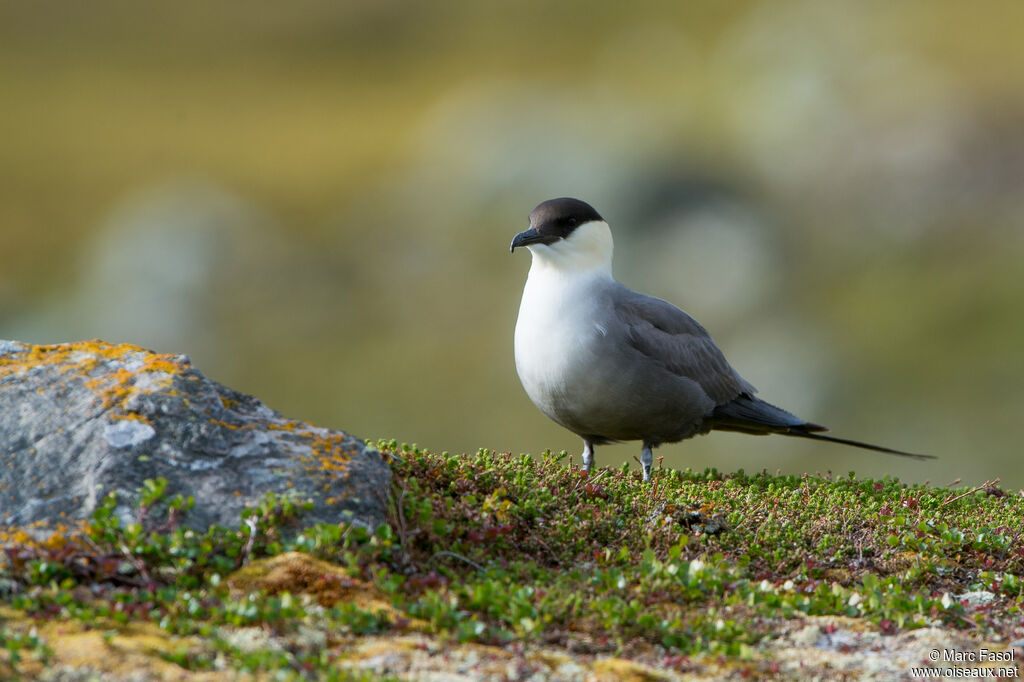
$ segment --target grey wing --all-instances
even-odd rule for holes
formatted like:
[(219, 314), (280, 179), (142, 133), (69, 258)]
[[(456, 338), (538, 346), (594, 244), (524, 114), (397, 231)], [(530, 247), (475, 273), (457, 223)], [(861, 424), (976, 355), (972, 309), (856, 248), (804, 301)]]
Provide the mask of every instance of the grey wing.
[(757, 391), (731, 367), (706, 330), (695, 320), (682, 310), (663, 300), (634, 292), (623, 287), (627, 295), (616, 297), (616, 314), (626, 327), (626, 342), (639, 352), (662, 365), (669, 372), (696, 381), (718, 406), (745, 394), (752, 395)]

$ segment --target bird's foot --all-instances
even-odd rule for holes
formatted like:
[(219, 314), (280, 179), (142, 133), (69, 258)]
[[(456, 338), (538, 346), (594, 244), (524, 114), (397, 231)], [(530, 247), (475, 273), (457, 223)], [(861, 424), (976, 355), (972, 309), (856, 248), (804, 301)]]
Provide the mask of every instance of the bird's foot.
[(643, 481), (648, 483), (651, 479), (651, 471), (653, 463), (653, 453), (652, 448), (649, 444), (644, 443), (641, 455), (641, 461), (643, 472)]
[(592, 444), (585, 440), (584, 443), (584, 449), (581, 455), (582, 466), (582, 470), (589, 474), (592, 468), (594, 460), (594, 449)]

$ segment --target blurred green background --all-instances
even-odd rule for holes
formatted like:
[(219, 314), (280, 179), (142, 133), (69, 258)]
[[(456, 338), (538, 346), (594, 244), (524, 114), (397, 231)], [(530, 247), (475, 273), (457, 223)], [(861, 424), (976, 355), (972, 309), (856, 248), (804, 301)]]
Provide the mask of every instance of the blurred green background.
[[(507, 249), (535, 203), (569, 194), (590, 201), (614, 226), (617, 277), (631, 287), (672, 300), (699, 319), (761, 395), (845, 436), (940, 455), (932, 464), (790, 439), (717, 434), (658, 449), (668, 465), (890, 475), (913, 481), (977, 483), (998, 476), (1010, 487), (1024, 486), (1019, 440), (1024, 395), (1024, 3), (746, 1), (621, 3), (322, 1), (229, 3), (0, 1), (0, 337), (50, 343), (96, 337), (190, 355), (205, 373), (287, 414), (369, 438), (390, 437), (453, 453), (484, 447), (516, 453), (566, 449), (578, 456), (579, 442), (536, 411), (518, 384), (512, 358), (512, 332), (530, 256)], [(639, 453), (636, 444), (599, 448), (598, 464), (618, 464)]]

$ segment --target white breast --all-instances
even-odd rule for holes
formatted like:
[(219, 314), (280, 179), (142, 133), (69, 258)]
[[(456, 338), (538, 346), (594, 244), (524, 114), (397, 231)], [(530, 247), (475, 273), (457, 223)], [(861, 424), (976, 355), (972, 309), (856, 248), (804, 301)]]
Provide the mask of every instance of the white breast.
[(535, 260), (525, 286), (514, 337), (516, 368), (524, 388), (531, 399), (542, 411), (551, 416), (554, 410), (553, 401), (566, 392), (567, 384), (587, 369), (583, 366), (592, 356), (587, 347), (597, 337), (602, 337), (608, 332), (595, 322), (596, 300), (589, 292), (599, 283), (599, 278), (610, 278), (610, 274), (604, 272), (568, 273)]

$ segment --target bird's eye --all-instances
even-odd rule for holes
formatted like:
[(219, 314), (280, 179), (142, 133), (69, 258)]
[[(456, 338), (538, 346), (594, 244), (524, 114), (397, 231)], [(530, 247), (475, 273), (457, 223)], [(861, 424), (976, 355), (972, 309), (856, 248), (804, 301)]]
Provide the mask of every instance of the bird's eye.
[(569, 225), (575, 226), (577, 223), (577, 219), (574, 217), (570, 217), (567, 221)]

